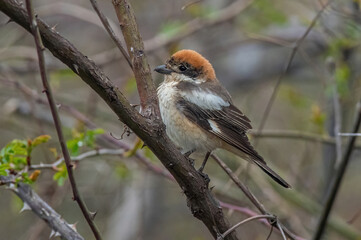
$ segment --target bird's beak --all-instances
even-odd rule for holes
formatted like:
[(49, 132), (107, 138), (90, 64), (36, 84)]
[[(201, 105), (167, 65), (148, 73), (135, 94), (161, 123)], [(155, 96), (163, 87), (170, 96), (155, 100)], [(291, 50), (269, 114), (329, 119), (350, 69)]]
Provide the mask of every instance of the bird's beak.
[(166, 65), (162, 65), (158, 66), (153, 70), (159, 73), (168, 75), (172, 73), (174, 71), (172, 70), (167, 68)]

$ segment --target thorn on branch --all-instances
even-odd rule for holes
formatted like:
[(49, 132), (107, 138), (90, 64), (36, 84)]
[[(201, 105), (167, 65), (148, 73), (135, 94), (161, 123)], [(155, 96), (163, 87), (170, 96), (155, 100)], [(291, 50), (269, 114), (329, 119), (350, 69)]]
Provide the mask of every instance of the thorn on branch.
[(97, 214), (97, 211), (93, 212), (89, 212), (91, 219), (94, 220)]

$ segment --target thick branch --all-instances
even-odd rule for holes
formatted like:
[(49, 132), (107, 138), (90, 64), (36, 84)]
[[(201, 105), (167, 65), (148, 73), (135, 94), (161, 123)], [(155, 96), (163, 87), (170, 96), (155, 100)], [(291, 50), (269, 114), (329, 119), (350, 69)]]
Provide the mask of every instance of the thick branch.
[[(213, 197), (204, 178), (190, 165), (188, 161), (178, 150), (165, 134), (164, 127), (157, 118), (151, 123), (142, 117), (129, 103), (121, 93), (95, 64), (80, 52), (67, 40), (61, 36), (39, 19), (38, 23), (40, 32), (45, 46), (59, 59), (67, 65), (87, 83), (91, 87), (96, 91), (117, 115), (121, 121), (133, 130), (155, 154), (174, 177), (184, 192), (187, 197), (189, 205), (194, 216), (201, 220), (207, 227), (215, 239), (219, 233), (224, 232), (230, 227), (224, 216), (222, 210)], [(12, 20), (30, 31), (28, 17), (24, 9), (14, 0), (2, 0), (0, 3), (0, 10), (9, 16)], [(137, 55), (136, 62), (133, 62), (134, 70), (138, 68), (137, 64), (146, 59), (141, 56), (143, 53), (139, 52), (140, 48), (135, 48)], [(238, 239), (234, 234), (230, 234), (225, 239)], [(153, 84), (146, 92), (155, 93)], [(152, 95), (155, 99), (151, 106), (157, 106), (156, 95)], [(148, 79), (146, 84), (152, 79)]]
[[(68, 223), (56, 212), (44, 201), (33, 191), (29, 185), (21, 183), (19, 183), (17, 187), (9, 185), (8, 189), (12, 190), (24, 203), (24, 205), (29, 207), (37, 216), (46, 222), (53, 231), (61, 235), (62, 238), (69, 240), (85, 240), (76, 230), (72, 228), (71, 224)], [(0, 182), (4, 182), (9, 183), (15, 180), (10, 176), (0, 176)]]
[[(139, 95), (142, 115), (153, 118), (159, 117), (158, 100), (156, 94), (156, 89), (153, 83), (151, 75), (151, 71), (145, 54), (144, 48), (144, 44), (138, 28), (131, 4), (126, 0), (113, 0), (113, 3), (119, 22), (128, 50), (128, 52), (132, 62)], [(151, 115), (154, 111), (155, 115)]]

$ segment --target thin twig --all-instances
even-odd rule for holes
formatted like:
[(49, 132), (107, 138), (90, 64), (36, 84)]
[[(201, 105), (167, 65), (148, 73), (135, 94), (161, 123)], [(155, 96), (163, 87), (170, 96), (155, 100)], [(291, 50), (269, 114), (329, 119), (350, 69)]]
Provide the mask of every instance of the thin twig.
[(339, 133), (339, 136), (350, 137), (356, 137), (361, 136), (361, 133)]
[[(340, 164), (335, 176), (332, 180), (330, 186), (330, 190), (327, 195), (326, 200), (325, 206), (320, 217), (316, 232), (313, 238), (315, 240), (321, 239), (327, 223), (328, 217), (332, 208), (338, 191), (342, 180), (349, 162), (351, 157), (352, 151), (353, 151), (357, 136), (352, 136), (349, 141), (347, 145), (346, 151)], [(353, 129), (353, 133), (357, 133), (359, 130), (361, 122), (361, 102), (358, 102), (356, 110), (356, 118)]]
[(273, 232), (273, 226), (272, 226), (268, 235), (266, 239), (267, 240), (269, 240)]
[[(91, 157), (103, 155), (121, 155), (125, 153), (124, 149), (100, 149), (98, 150), (92, 150), (81, 154), (75, 157), (71, 157), (71, 161), (74, 162), (78, 162)], [(60, 164), (64, 162), (64, 158), (60, 158), (60, 159), (53, 163), (49, 164), (45, 164), (41, 163), (37, 165), (32, 165), (28, 168), (31, 170), (40, 169), (53, 169), (55, 170)]]
[(361, 208), (359, 209), (358, 209), (356, 213), (352, 216), (350, 220), (349, 220), (346, 222), (350, 224), (355, 223), (353, 222), (361, 216)]
[[(230, 233), (240, 226), (248, 222), (259, 219), (263, 218), (270, 219), (275, 219), (275, 216), (271, 215), (258, 215), (246, 219), (236, 224), (229, 229), (218, 237), (217, 236), (217, 240), (221, 240), (225, 237)], [(285, 234), (282, 231), (283, 235)]]
[(45, 65), (44, 52), (45, 48), (43, 45), (40, 33), (38, 27), (31, 1), (32, 0), (26, 0), (26, 7), (28, 12), (31, 29), (33, 34), (37, 51), (40, 73), (43, 85), (49, 104), (58, 136), (59, 142), (61, 146), (67, 169), (70, 183), (72, 187), (73, 193), (73, 198), (78, 204), (93, 233), (97, 240), (101, 240), (100, 234), (89, 212), (78, 191), (72, 169), (71, 161), (69, 153), (67, 149), (65, 141), (61, 127), (61, 122), (58, 114), (57, 109), (50, 85), (49, 86)]
[(268, 213), (263, 205), (258, 200), (249, 190), (247, 186), (244, 185), (232, 171), (219, 157), (214, 154), (211, 154), (212, 158), (216, 160), (216, 161), (221, 167), (228, 175), (231, 179), (242, 191), (253, 204), (253, 205), (257, 207), (257, 208), (262, 214), (267, 215)]
[(287, 240), (287, 238), (283, 230), (283, 228), (278, 221), (276, 222), (278, 229), (279, 229), (284, 240)]
[(119, 49), (126, 60), (131, 69), (133, 69), (133, 66), (129, 56), (125, 49), (124, 49), (120, 40), (115, 34), (108, 21), (108, 20), (101, 10), (100, 10), (96, 1), (97, 0), (90, 0), (91, 3), (93, 7), (100, 19), (104, 27), (118, 48)]
[[(231, 179), (242, 191), (253, 204), (260, 212), (261, 214), (266, 215), (270, 215), (268, 212), (265, 208), (253, 194), (238, 178), (226, 164), (218, 157), (214, 154), (211, 154), (212, 158), (216, 160), (216, 161), (227, 174)], [(282, 225), (280, 225), (289, 238), (294, 239), (300, 239), (300, 238), (287, 229)]]
[(284, 70), (282, 74), (279, 77), (274, 88), (270, 98), (268, 102), (267, 103), (266, 108), (261, 119), (260, 125), (259, 126), (258, 131), (262, 131), (269, 115), (271, 109), (275, 100), (275, 98), (278, 92), (278, 90), (285, 74), (288, 73), (291, 66), (294, 58), (298, 50), (308, 35), (315, 25), (318, 20), (319, 19), (326, 8), (332, 1), (333, 0), (329, 0), (325, 5), (323, 5), (311, 22), (310, 24), (302, 36), (295, 43)]

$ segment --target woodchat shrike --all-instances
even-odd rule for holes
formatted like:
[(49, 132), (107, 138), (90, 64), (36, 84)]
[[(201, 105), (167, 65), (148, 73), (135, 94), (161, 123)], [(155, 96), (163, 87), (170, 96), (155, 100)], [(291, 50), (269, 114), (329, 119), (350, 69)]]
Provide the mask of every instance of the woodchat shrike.
[(250, 121), (233, 103), (230, 95), (217, 79), (214, 69), (208, 60), (198, 53), (192, 50), (180, 50), (174, 54), (167, 60), (165, 65), (158, 66), (154, 70), (159, 73), (164, 74), (164, 80), (157, 90), (159, 101), (159, 105), (162, 119), (166, 127), (167, 136), (181, 149), (182, 153), (188, 156), (193, 153), (202, 154), (205, 158), (204, 164), (213, 150), (221, 148), (231, 152), (257, 165), (274, 180), (285, 188), (290, 188), (290, 185), (271, 169), (267, 165), (263, 158), (256, 152), (250, 143), (246, 134), (248, 130), (252, 128)]

